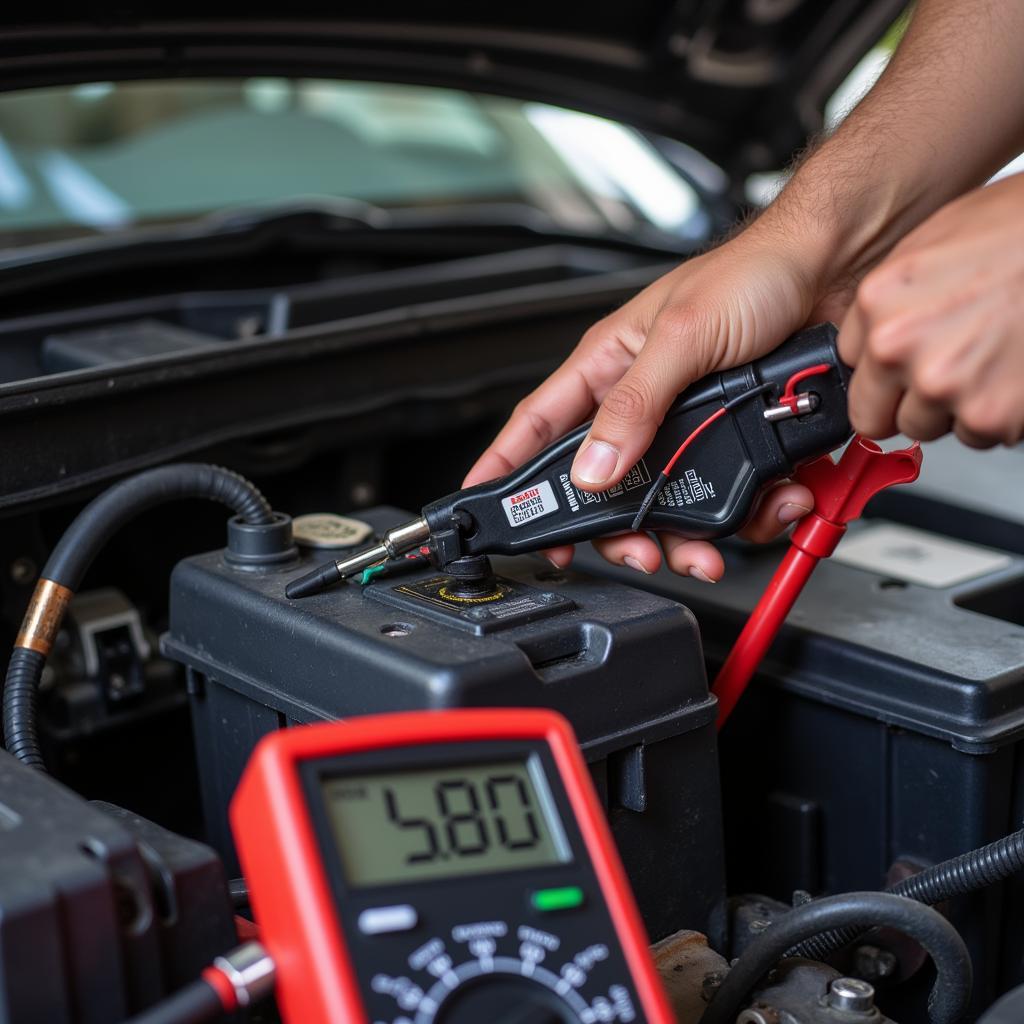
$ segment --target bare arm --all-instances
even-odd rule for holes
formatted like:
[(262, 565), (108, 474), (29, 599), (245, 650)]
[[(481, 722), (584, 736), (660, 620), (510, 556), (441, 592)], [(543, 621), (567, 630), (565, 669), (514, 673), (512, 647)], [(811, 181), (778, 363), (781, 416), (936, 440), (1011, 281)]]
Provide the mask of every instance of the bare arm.
[(908, 30), (886, 71), (835, 133), (814, 151), (767, 213), (772, 230), (813, 239), (807, 268), (826, 289), (837, 284), (836, 266), (858, 280), (908, 232), (949, 201), (982, 184), (1024, 148), (1024, 62), (1020, 44), (1024, 37), (1024, 4), (1002, 0), (920, 0)]
[[(1011, 0), (920, 0), (909, 29), (886, 73), (840, 128), (803, 163), (776, 201), (750, 226), (726, 244), (675, 269), (590, 329), (564, 364), (518, 406), (511, 419), (466, 478), (472, 483), (505, 473), (596, 412), (594, 423), (572, 469), (575, 484), (598, 491), (618, 480), (646, 449), (670, 402), (687, 384), (711, 371), (745, 362), (765, 353), (812, 318), (841, 318), (861, 278), (907, 233), (947, 201), (983, 181), (1024, 145), (1024, 64), (1018, 43), (1024, 36), (1024, 4)], [(768, 496), (748, 534), (764, 539), (810, 507), (809, 491), (785, 484)], [(665, 556), (676, 571), (714, 580), (724, 571), (720, 557), (711, 545), (663, 537)], [(653, 572), (662, 557), (653, 539), (635, 533), (602, 542), (602, 553), (610, 560)], [(552, 552), (557, 563), (569, 560), (571, 550)]]

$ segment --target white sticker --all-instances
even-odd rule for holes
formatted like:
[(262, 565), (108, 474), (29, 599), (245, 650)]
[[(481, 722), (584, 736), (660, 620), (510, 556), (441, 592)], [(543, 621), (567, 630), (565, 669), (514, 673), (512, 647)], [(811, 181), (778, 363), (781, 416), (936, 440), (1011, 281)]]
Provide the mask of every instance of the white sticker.
[(555, 493), (550, 483), (546, 480), (525, 490), (502, 499), (502, 504), (511, 527), (519, 527), (534, 519), (556, 511), (559, 507)]
[(859, 569), (929, 587), (944, 588), (1004, 569), (1012, 563), (1011, 555), (982, 547), (953, 540), (906, 526), (883, 522), (866, 526), (849, 534), (840, 544), (833, 556), (833, 560)]

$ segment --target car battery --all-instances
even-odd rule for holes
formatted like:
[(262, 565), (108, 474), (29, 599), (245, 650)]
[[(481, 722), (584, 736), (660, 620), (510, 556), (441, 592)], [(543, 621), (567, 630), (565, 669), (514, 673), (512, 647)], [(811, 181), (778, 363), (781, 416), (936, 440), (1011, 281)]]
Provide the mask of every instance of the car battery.
[[(788, 902), (796, 889), (816, 894), (880, 888), (916, 869), (974, 849), (1022, 827), (1024, 817), (1024, 556), (941, 535), (912, 524), (873, 519), (853, 524), (834, 556), (819, 565), (720, 738), (729, 891), (763, 893)], [(760, 546), (734, 541), (722, 545), (727, 571), (714, 588), (664, 571), (643, 580), (644, 588), (686, 602), (700, 621), (710, 671), (716, 672), (783, 555), (784, 543)], [(1024, 920), (1024, 877), (951, 902), (949, 913), (971, 948), (976, 973), (975, 1006), (983, 1006), (1024, 974), (1024, 932), (1013, 924)], [(576, 563), (607, 576), (634, 579), (633, 574), (608, 566), (592, 549), (581, 549)]]
[[(254, 746), (264, 734), (296, 724), (374, 713), (428, 708), (539, 706), (557, 709), (571, 721), (607, 811), (612, 829), (652, 939), (685, 927), (720, 934), (725, 889), (713, 699), (709, 697), (698, 630), (692, 613), (675, 601), (581, 573), (556, 570), (537, 556), (492, 559), (499, 598), (449, 600), (445, 577), (424, 562), (409, 572), (361, 585), (353, 582), (296, 602), (285, 598), (285, 583), (325, 560), (325, 550), (304, 548), (264, 560), (225, 549), (182, 560), (172, 573), (169, 629), (161, 644), (166, 655), (186, 665), (208, 841), (222, 854), (231, 871), (236, 865), (227, 818), (227, 806)], [(359, 514), (376, 531), (410, 518), (398, 509), (383, 508)]]

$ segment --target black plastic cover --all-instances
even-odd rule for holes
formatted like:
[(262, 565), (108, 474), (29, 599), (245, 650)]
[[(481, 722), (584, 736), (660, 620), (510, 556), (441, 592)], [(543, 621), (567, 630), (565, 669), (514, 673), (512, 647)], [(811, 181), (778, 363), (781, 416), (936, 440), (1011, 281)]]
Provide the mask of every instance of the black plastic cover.
[[(615, 253), (573, 247), (543, 246), (525, 251), (460, 259), (282, 289), (231, 293), (189, 292), (24, 317), (0, 323), (0, 449), (19, 453), (3, 465), (0, 511), (66, 496), (124, 474), (228, 442), (278, 431), (305, 431), (304, 445), (322, 449), (406, 437), (411, 416), (424, 433), (442, 433), (506, 411), (516, 398), (554, 369), (594, 320), (650, 282), (664, 266)], [(44, 338), (153, 318), (216, 337), (224, 343), (124, 364), (77, 370), (73, 376), (43, 375), (40, 352)], [(203, 240), (201, 252), (228, 262), (266, 242), (242, 240), (223, 250)], [(134, 263), (160, 260), (168, 242), (131, 255)], [(264, 324), (258, 337), (239, 337), (238, 326), (256, 319)], [(82, 260), (83, 272), (103, 266), (101, 255), (89, 252)], [(0, 278), (0, 294), (21, 274), (9, 267)], [(350, 234), (334, 232), (334, 245), (353, 246)], [(42, 260), (36, 286), (47, 286), (47, 260)], [(445, 245), (430, 238), (431, 253), (445, 252)], [(54, 452), (61, 452), (62, 473), (55, 470)]]
[(41, 357), (43, 365), (48, 372), (54, 373), (123, 363), (162, 356), (185, 354), (217, 344), (219, 340), (154, 319), (147, 318), (138, 321), (49, 336), (43, 342)]
[(221, 865), (211, 850), (110, 805), (89, 804), (49, 777), (0, 750), (0, 1024), (116, 1024), (194, 979), (211, 959), (237, 943)]

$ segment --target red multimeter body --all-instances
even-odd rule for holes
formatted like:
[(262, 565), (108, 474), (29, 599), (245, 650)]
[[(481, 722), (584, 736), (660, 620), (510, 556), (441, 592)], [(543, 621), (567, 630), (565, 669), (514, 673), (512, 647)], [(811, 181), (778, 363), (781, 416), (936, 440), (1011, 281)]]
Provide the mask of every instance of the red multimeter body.
[(369, 717), (280, 731), (260, 741), (230, 807), (232, 827), (263, 942), (277, 965), (277, 1001), (288, 1024), (583, 1024), (669, 1024), (674, 1020), (650, 958), (642, 923), (573, 732), (561, 716), (545, 710), (491, 709), (413, 712)]

